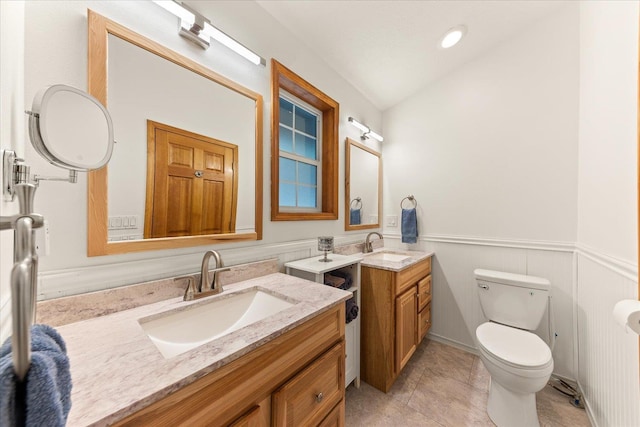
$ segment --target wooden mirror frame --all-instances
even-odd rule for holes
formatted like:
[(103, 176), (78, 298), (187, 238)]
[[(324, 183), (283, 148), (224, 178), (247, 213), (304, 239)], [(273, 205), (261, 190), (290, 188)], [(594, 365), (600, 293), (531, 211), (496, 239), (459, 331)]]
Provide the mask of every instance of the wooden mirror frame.
[(163, 46), (132, 31), (127, 28), (88, 9), (88, 91), (107, 108), (108, 61), (108, 35), (113, 35), (225, 87), (239, 94), (255, 101), (255, 232), (189, 236), (129, 241), (108, 242), (108, 167), (88, 173), (87, 194), (88, 203), (87, 210), (87, 256), (109, 255), (145, 251), (178, 248), (262, 239), (263, 195), (263, 99), (261, 95)]
[[(380, 153), (356, 141), (346, 137), (345, 144), (345, 231), (371, 229), (380, 228), (380, 223), (382, 211), (382, 158)], [(370, 224), (350, 225), (350, 206), (351, 198), (350, 193), (351, 169), (351, 147), (354, 146), (378, 157), (378, 204), (377, 208), (378, 216), (378, 222), (374, 224)]]

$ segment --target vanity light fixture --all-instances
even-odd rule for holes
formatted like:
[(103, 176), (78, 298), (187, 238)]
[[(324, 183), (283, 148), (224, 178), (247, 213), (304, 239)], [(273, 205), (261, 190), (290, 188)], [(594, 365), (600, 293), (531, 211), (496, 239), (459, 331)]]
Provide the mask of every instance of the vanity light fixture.
[(360, 136), (363, 141), (371, 137), (381, 142), (385, 139), (379, 134), (371, 130), (368, 126), (364, 124), (359, 122), (352, 117), (348, 117), (348, 121), (357, 128), (361, 130), (364, 133)]
[(234, 39), (212, 25), (210, 21), (198, 12), (184, 4), (173, 0), (154, 0), (154, 3), (180, 18), (180, 27), (179, 34), (202, 47), (203, 49), (207, 49), (210, 45), (210, 39), (214, 39), (256, 65), (266, 66), (266, 60), (261, 57)]
[(447, 49), (459, 43), (466, 33), (466, 26), (462, 25), (459, 25), (448, 30), (440, 40), (439, 47), (443, 49)]

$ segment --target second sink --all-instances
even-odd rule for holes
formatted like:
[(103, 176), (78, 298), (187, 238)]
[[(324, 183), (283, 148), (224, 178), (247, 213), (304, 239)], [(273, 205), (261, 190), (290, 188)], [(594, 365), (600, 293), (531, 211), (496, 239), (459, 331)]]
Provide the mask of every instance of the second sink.
[(369, 259), (382, 261), (399, 262), (411, 258), (410, 255), (399, 254), (387, 252), (380, 252), (367, 256)]
[(154, 316), (150, 320), (140, 318), (139, 322), (143, 329), (165, 358), (170, 358), (199, 346), (263, 319), (278, 313), (292, 306), (291, 302), (254, 287), (251, 291), (215, 298), (208, 302), (200, 304), (159, 317)]

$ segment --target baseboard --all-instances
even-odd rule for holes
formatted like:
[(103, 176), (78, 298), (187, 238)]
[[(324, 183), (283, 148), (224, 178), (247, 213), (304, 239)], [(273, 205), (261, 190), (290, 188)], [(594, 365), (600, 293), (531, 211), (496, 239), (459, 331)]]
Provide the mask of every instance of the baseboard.
[(438, 335), (434, 334), (430, 332), (427, 336), (431, 340), (455, 347), (459, 349), (475, 355), (479, 356), (479, 351), (475, 348), (451, 339)]
[(578, 380), (577, 385), (580, 393), (581, 393), (583, 400), (583, 405), (584, 403), (586, 413), (588, 417), (590, 423), (592, 427), (599, 427), (599, 426), (594, 416), (592, 411), (591, 406), (585, 396), (584, 390), (583, 390), (582, 386)]

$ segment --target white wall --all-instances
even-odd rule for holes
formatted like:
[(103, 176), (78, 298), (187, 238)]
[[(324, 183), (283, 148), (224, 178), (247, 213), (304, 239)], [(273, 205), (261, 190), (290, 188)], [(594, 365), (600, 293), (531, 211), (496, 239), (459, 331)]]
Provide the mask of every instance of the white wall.
[[(398, 213), (400, 199), (414, 193), (421, 207), (418, 227), (422, 235), (437, 234), (545, 241), (574, 242), (576, 237), (578, 61), (578, 29), (577, 4), (571, 4), (485, 53), (384, 113), (385, 214)], [(384, 229), (390, 234), (399, 229)]]
[[(576, 239), (578, 144), (579, 5), (570, 4), (518, 33), (384, 113), (384, 215), (400, 215), (400, 199), (412, 193), (418, 201), (418, 227), (421, 240), (417, 245), (403, 245), (393, 237), (399, 234), (400, 228), (384, 227), (387, 240), (401, 247), (435, 249), (434, 275), (433, 335), (470, 349), (475, 348), (475, 329), (484, 319), (479, 304), (473, 273), (474, 268), (486, 268), (545, 277), (552, 281), (553, 309), (559, 339), (554, 350), (555, 373), (575, 379), (573, 316), (573, 248)], [(548, 336), (543, 324), (540, 336)]]
[[(24, 17), (24, 3), (20, 1), (13, 2), (0, 2), (0, 90), (1, 95), (0, 100), (0, 145), (2, 151), (7, 149), (15, 151), (19, 157), (24, 155), (24, 140), (25, 136), (24, 127), (23, 77), (24, 69), (24, 35), (22, 29)], [(11, 326), (10, 303), (11, 298), (9, 276), (13, 263), (13, 231), (5, 230), (0, 233), (0, 289), (0, 344), (10, 335)], [(0, 202), (0, 216), (12, 215), (18, 211), (17, 203), (7, 203), (3, 198)], [(0, 185), (4, 185), (0, 175)]]
[[(30, 101), (37, 90), (46, 85), (62, 82), (86, 90), (87, 50), (87, 33), (86, 10), (91, 9), (212, 69), (263, 95), (265, 100), (264, 123), (264, 240), (217, 246), (228, 264), (301, 250), (300, 256), (314, 252), (315, 237), (321, 235), (335, 235), (337, 242), (362, 238), (362, 233), (344, 234), (344, 156), (340, 155), (339, 182), (340, 219), (334, 221), (270, 222), (270, 148), (270, 67), (258, 68), (215, 42), (207, 52), (177, 36), (177, 19), (149, 1), (52, 1), (26, 3), (25, 18), (25, 99)], [(44, 298), (110, 287), (198, 270), (204, 247), (90, 258), (86, 258), (86, 177), (81, 176), (77, 185), (44, 182), (36, 195), (36, 210), (50, 220), (51, 234), (51, 255), (41, 258), (39, 296)], [(373, 128), (381, 128), (381, 113), (356, 90), (319, 59), (254, 2), (194, 2), (194, 6), (221, 28), (268, 59), (273, 56), (340, 103), (340, 122), (339, 133), (340, 153), (344, 153), (345, 137), (358, 138), (360, 133), (346, 121), (348, 116), (363, 117)], [(43, 161), (28, 146), (27, 158), (32, 165), (32, 171), (41, 174), (66, 174)], [(3, 251), (3, 260), (11, 254)]]
[(582, 2), (580, 10), (580, 99), (577, 263), (578, 355), (580, 385), (584, 391), (590, 415), (596, 426), (623, 426), (640, 425), (640, 395), (638, 337), (634, 334), (627, 334), (613, 322), (611, 314), (614, 304), (620, 299), (638, 299), (637, 250), (637, 207), (638, 37), (638, 2)]

